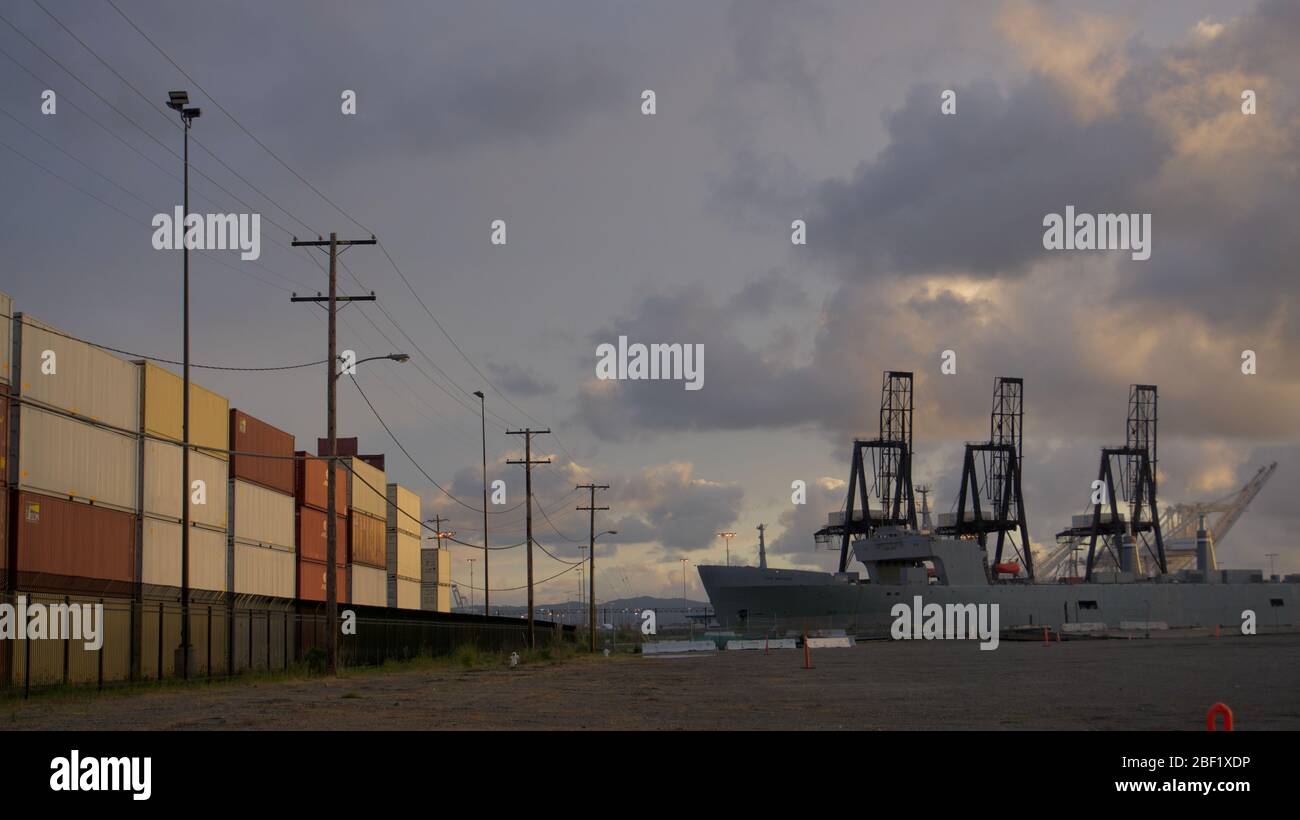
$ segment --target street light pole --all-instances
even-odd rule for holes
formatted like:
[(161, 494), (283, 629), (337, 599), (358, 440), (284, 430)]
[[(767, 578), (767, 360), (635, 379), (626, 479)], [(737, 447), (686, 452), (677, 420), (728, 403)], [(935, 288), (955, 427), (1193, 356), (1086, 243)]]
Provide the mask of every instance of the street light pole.
[(474, 606), (473, 591), (473, 565), (477, 559), (471, 557), (467, 559), (470, 566), (470, 599), (471, 610)]
[[(679, 560), (682, 566), (682, 586), (683, 614), (689, 623), (689, 618), (687, 614), (688, 610), (686, 592), (686, 570), (687, 558), (680, 558)], [(691, 630), (691, 635), (693, 639), (693, 624)]]
[(489, 556), (490, 552), (488, 538), (488, 496), (486, 468), (486, 433), (485, 410), (485, 394), (481, 391), (474, 391), (474, 395), (480, 398), (482, 447), (482, 478), (483, 510), (484, 576), (484, 616), (490, 615), (489, 589)]
[(717, 534), (724, 539), (726, 546), (726, 565), (730, 566), (729, 547), (731, 539), (735, 537), (738, 533), (731, 531), (725, 531), (717, 533)]
[[(189, 547), (190, 524), (189, 421), (190, 381), (189, 243), (182, 239), (183, 261), (183, 386), (182, 409), (182, 488), (181, 591), (182, 625), (181, 645), (182, 657), (181, 665), (183, 678), (188, 679), (189, 671), (190, 641), (189, 602), (190, 598)], [(184, 91), (169, 92), (168, 106), (180, 114), (183, 126), (183, 166), (183, 204), (181, 236), (184, 237), (189, 216), (188, 198), (189, 188), (188, 137), (193, 119), (201, 115), (201, 109), (188, 107), (188, 93)]]

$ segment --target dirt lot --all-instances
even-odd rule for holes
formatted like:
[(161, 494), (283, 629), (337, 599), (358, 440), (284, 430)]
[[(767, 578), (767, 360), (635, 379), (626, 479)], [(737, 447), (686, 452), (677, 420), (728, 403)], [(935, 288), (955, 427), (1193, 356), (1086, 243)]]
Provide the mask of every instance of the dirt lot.
[(996, 652), (981, 652), (973, 642), (866, 643), (851, 649), (814, 649), (814, 670), (802, 670), (802, 650), (738, 651), (679, 657), (583, 657), (552, 664), (467, 669), (450, 666), (362, 674), (342, 679), (289, 680), (102, 695), (62, 695), (0, 701), (0, 729), (809, 729), (940, 729), (944, 728), (1201, 729), (1207, 706), (1221, 699), (1234, 709), (1238, 729), (1300, 729), (1300, 634), (1237, 638), (1177, 638), (1070, 642), (1050, 645), (1004, 642)]

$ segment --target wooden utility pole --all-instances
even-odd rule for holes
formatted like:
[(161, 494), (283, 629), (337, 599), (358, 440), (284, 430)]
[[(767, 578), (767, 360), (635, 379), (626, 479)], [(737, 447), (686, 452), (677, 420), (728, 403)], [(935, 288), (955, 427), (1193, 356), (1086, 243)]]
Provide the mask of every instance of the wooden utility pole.
[(595, 574), (594, 565), (595, 533), (594, 526), (594, 516), (596, 510), (610, 510), (608, 506), (595, 506), (595, 494), (597, 490), (609, 489), (609, 485), (598, 485), (594, 484), (578, 485), (574, 489), (587, 489), (590, 493), (589, 505), (585, 507), (580, 506), (575, 509), (589, 511), (590, 527), (588, 580), (590, 585), (589, 592), (589, 614), (590, 649), (593, 654), (596, 650), (596, 634), (597, 628), (594, 583)]
[(532, 518), (531, 465), (536, 464), (550, 464), (552, 459), (533, 460), (531, 456), (531, 440), (534, 435), (550, 433), (549, 429), (537, 430), (526, 428), (523, 430), (507, 431), (507, 435), (522, 435), (525, 439), (525, 458), (521, 460), (508, 460), (507, 464), (521, 464), (525, 465), (526, 481), (526, 522), (528, 623), (529, 644), (531, 648), (536, 648), (534, 605), (534, 588)]
[(326, 598), (327, 618), (326, 641), (326, 671), (330, 676), (337, 673), (338, 627), (338, 613), (336, 560), (337, 554), (336, 490), (337, 444), (337, 380), (339, 373), (337, 349), (336, 322), (338, 302), (375, 301), (373, 292), (367, 296), (338, 296), (337, 291), (337, 260), (340, 246), (345, 248), (355, 245), (373, 245), (377, 243), (373, 236), (367, 240), (339, 240), (336, 233), (331, 233), (329, 240), (301, 241), (293, 239), (292, 246), (329, 247), (328, 296), (302, 297), (292, 294), (291, 302), (326, 302), (328, 306), (327, 432), (327, 515)]

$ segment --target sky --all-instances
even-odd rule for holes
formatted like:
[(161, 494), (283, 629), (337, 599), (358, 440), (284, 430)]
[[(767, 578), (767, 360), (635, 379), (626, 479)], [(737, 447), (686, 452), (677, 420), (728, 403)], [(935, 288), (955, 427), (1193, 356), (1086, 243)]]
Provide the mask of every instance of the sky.
[[(1227, 496), (1271, 460), (1280, 469), (1218, 551), (1223, 565), (1300, 571), (1292, 474), (1300, 465), (1300, 327), (1294, 218), (1300, 202), (1300, 7), (1284, 2), (700, 2), (256, 3), (18, 0), (0, 10), (0, 176), (3, 180), (1, 287), (20, 309), (79, 337), (144, 355), (180, 359), (180, 253), (152, 248), (151, 218), (180, 204), (181, 132), (164, 99), (182, 87), (203, 112), (191, 131), (192, 211), (262, 214), (262, 256), (247, 262), (231, 251), (196, 251), (192, 261), (192, 361), (201, 364), (262, 368), (324, 359), (327, 326), (320, 308), (288, 300), (326, 288), (322, 254), (288, 245), (293, 237), (380, 238), (342, 256), (341, 289), (378, 296), (340, 313), (340, 345), (363, 356), (409, 352), (410, 363), (368, 362), (340, 386), (340, 434), (359, 436), (362, 451), (387, 453), (388, 478), (409, 486), (468, 543), (482, 540), (479, 390), (486, 392), (488, 479), (506, 481), (506, 504), (491, 507), (491, 544), (504, 548), (524, 541), (522, 440), (506, 429), (550, 428), (534, 440), (535, 527), (537, 571), (539, 601), (575, 598), (588, 524), (575, 484), (600, 482), (598, 530), (597, 598), (681, 594), (683, 566), (723, 561), (722, 530), (733, 530), (732, 561), (756, 563), (756, 525), (765, 522), (773, 565), (832, 568), (838, 555), (814, 548), (812, 533), (843, 503), (852, 437), (874, 435), (882, 370), (915, 371), (915, 478), (931, 485), (936, 512), (954, 508), (964, 442), (986, 439), (994, 377), (1025, 378), (1025, 490), (1031, 541), (1043, 545), (1087, 504), (1100, 446), (1123, 443), (1128, 384), (1159, 384), (1161, 504)], [(206, 371), (195, 378), (312, 448), (326, 426), (322, 370)], [(1079, 212), (1152, 214), (1152, 255), (1043, 249), (1043, 216), (1073, 205)], [(598, 380), (597, 348), (622, 336), (633, 342), (703, 345), (703, 389), (687, 391), (681, 381)], [(491, 553), (493, 600), (521, 603), (525, 558), (521, 547)], [(467, 587), (474, 547), (452, 545), (454, 580)], [(792, 221), (805, 221), (807, 244), (792, 244)], [(686, 570), (687, 595), (703, 598), (696, 573)], [(55, 114), (40, 112), (44, 89), (56, 92)], [(792, 504), (793, 481), (807, 483), (806, 504)], [(1256, 113), (1242, 113), (1242, 90), (1255, 91)], [(506, 244), (492, 243), (493, 221), (506, 222)], [(356, 114), (342, 113), (343, 92), (355, 91)], [(955, 353), (956, 373), (941, 373), (943, 351)], [(1256, 373), (1242, 373), (1244, 350), (1255, 351)], [(940, 112), (943, 92), (954, 92), (955, 114)]]

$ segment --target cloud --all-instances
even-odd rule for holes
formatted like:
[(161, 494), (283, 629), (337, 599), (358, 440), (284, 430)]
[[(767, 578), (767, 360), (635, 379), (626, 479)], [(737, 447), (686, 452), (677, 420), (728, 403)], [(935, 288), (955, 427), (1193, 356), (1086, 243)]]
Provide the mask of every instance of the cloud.
[(490, 361), (487, 368), (492, 372), (496, 385), (504, 390), (509, 395), (522, 399), (543, 395), (553, 394), (557, 389), (555, 385), (538, 377), (532, 370), (511, 362), (500, 364)]

